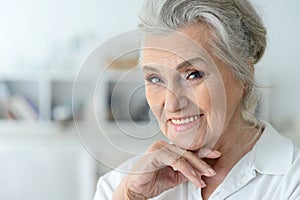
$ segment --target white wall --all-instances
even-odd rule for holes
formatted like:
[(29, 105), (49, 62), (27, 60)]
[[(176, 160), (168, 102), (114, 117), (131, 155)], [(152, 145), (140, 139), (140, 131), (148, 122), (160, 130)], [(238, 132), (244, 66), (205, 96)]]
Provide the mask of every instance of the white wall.
[(300, 81), (299, 77), (300, 69), (300, 64), (299, 55), (300, 51), (299, 47), (300, 43), (300, 15), (299, 11), (300, 7), (300, 1), (296, 0), (275, 1), (273, 0), (256, 0), (254, 1), (258, 8), (267, 27), (268, 33), (268, 41), (266, 53), (262, 61), (258, 66), (258, 70), (261, 74), (259, 75), (262, 82), (269, 86), (273, 84), (275, 86), (268, 90), (272, 93), (269, 99), (269, 115), (274, 124), (283, 129), (287, 129), (287, 126), (295, 122), (300, 123)]
[[(113, 35), (136, 27), (138, 9), (143, 1), (139, 0), (40, 0), (0, 0), (0, 65), (10, 67), (15, 66), (19, 68), (25, 65), (46, 65), (53, 57), (62, 55), (57, 55), (57, 51), (62, 54), (66, 54), (67, 48), (75, 44), (78, 37), (90, 37), (93, 41), (95, 46), (100, 42)], [(92, 44), (89, 48), (93, 47)]]
[(93, 198), (95, 188), (96, 176), (95, 162), (80, 144), (79, 139), (71, 135), (53, 135), (43, 136), (25, 134), (17, 139), (13, 137), (1, 137), (0, 144), (0, 200), (17, 200), (21, 199), (26, 200), (88, 200)]

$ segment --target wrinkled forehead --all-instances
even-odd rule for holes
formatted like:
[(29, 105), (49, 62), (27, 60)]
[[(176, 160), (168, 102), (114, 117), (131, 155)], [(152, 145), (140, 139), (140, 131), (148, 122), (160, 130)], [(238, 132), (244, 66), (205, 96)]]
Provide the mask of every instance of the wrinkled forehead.
[(175, 32), (161, 33), (148, 33), (144, 35), (144, 39), (142, 44), (141, 59), (141, 65), (150, 65), (175, 66), (194, 58), (200, 58), (204, 62), (209, 63), (212, 61), (209, 55), (209, 53), (206, 49), (206, 43), (196, 37), (190, 36), (179, 32), (173, 31)]

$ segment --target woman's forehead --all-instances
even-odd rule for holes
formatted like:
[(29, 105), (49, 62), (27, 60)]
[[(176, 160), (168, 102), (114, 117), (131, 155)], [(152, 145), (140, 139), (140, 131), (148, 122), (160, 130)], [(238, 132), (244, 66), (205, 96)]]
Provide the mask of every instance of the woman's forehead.
[(151, 32), (150, 30), (148, 33), (144, 34), (144, 41), (143, 46), (146, 47), (150, 47), (172, 49), (181, 49), (185, 47), (188, 48), (192, 48), (197, 49), (198, 45), (199, 46), (205, 47), (208, 40), (211, 36), (211, 29), (209, 29), (205, 26), (201, 26), (200, 24), (195, 24), (176, 30), (162, 30), (161, 32), (155, 31)]
[[(141, 51), (141, 57), (143, 62), (160, 62), (164, 60), (169, 60), (173, 62), (182, 62), (190, 59), (194, 57), (202, 57), (203, 60), (205, 60), (205, 57), (209, 56), (209, 52), (207, 51), (208, 47), (207, 37), (200, 36), (203, 31), (198, 32), (198, 27), (192, 26), (178, 31), (174, 31), (167, 33), (154, 34), (152, 33), (145, 35), (144, 40)], [(208, 34), (202, 34), (203, 36)]]
[(200, 66), (203, 68), (205, 64), (207, 66), (212, 64), (209, 63), (212, 63), (212, 59), (206, 50), (202, 48), (198, 48), (197, 50), (188, 49), (182, 48), (184, 49), (170, 49), (146, 48), (142, 50), (141, 61), (140, 65), (144, 66), (163, 67), (168, 67), (175, 68), (182, 65), (187, 63), (191, 65)]
[(182, 53), (188, 51), (199, 51), (205, 48), (203, 43), (196, 40), (192, 38), (185, 37), (180, 35), (178, 36), (179, 35), (172, 36), (174, 35), (166, 36), (161, 36), (157, 35), (159, 36), (150, 36), (145, 38), (144, 43), (142, 47), (144, 51), (149, 50), (150, 53), (155, 53), (159, 52), (160, 53), (165, 52), (166, 54), (166, 51), (171, 53), (173, 54), (177, 54)]

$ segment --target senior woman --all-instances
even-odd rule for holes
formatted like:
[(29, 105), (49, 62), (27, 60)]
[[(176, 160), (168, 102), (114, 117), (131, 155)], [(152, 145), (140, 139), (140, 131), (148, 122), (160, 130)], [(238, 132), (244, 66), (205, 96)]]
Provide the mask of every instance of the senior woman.
[(284, 138), (267, 122), (262, 122), (254, 116), (258, 98), (255, 91), (254, 66), (261, 58), (266, 46), (266, 31), (259, 17), (250, 2), (245, 0), (146, 0), (140, 15), (140, 26), (145, 32), (141, 57), (141, 63), (145, 79), (146, 97), (149, 105), (159, 123), (162, 132), (171, 142), (158, 141), (151, 145), (145, 154), (127, 161), (121, 168), (131, 172), (125, 173), (114, 171), (110, 172), (99, 179), (95, 200), (108, 199), (197, 199), (276, 199), (284, 200), (300, 198), (300, 158), (299, 149), (295, 148), (289, 140)]

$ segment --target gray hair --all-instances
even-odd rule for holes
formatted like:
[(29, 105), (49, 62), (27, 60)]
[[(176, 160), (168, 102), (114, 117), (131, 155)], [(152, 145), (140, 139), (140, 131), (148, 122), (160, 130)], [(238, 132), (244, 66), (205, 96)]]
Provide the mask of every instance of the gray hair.
[(245, 87), (246, 93), (242, 100), (242, 104), (241, 113), (244, 120), (253, 126), (261, 128), (261, 124), (255, 115), (255, 112), (260, 95), (257, 91), (255, 81), (253, 75), (253, 64), (256, 64), (261, 58), (265, 50), (266, 44), (266, 30), (259, 16), (256, 11), (248, 0), (146, 0), (140, 14), (140, 22), (139, 27), (144, 28), (158, 28), (176, 30), (183, 28), (191, 24), (200, 23), (207, 25), (213, 30), (213, 37), (212, 41), (208, 41), (213, 48), (217, 57), (230, 66), (235, 76)]

